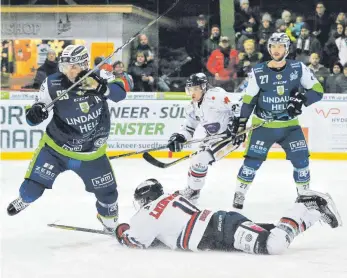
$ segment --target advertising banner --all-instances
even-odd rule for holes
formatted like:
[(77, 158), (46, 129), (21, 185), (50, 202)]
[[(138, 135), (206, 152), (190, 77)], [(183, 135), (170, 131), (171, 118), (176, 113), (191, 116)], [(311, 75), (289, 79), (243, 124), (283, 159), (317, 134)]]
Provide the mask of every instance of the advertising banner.
[[(184, 93), (132, 93), (128, 94), (127, 100), (117, 103), (109, 102), (111, 121), (110, 135), (107, 144), (112, 154), (127, 151), (147, 149), (165, 145), (172, 133), (178, 132), (184, 120), (184, 110), (189, 101)], [(304, 109), (304, 113), (299, 117), (301, 125), (311, 153), (330, 153), (347, 154), (347, 99), (335, 96), (329, 96), (320, 102)], [(32, 127), (27, 124), (25, 118), (25, 106), (33, 104), (36, 94), (17, 92), (4, 92), (0, 104), (0, 114), (1, 134), (0, 141), (2, 153), (10, 153), (33, 152), (37, 145), (44, 131), (49, 119), (37, 126)], [(283, 158), (283, 151), (277, 144), (270, 149), (270, 153), (281, 153)], [(203, 129), (198, 127), (195, 138), (204, 136)], [(236, 100), (240, 99), (240, 94), (232, 94), (232, 99)], [(238, 149), (239, 154), (244, 150), (245, 144)], [(197, 146), (187, 146), (186, 150), (192, 150)]]

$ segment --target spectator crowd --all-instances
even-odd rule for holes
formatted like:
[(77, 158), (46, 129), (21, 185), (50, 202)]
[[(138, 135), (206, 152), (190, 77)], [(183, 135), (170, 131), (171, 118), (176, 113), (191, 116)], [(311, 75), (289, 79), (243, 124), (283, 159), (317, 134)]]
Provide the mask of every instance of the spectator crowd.
[[(252, 67), (256, 64), (271, 59), (267, 49), (267, 41), (273, 32), (285, 32), (291, 40), (291, 45), (288, 58), (300, 61), (307, 65), (317, 77), (325, 89), (325, 93), (347, 93), (347, 17), (345, 11), (334, 15), (328, 13), (323, 2), (318, 2), (310, 15), (306, 15), (287, 10), (280, 11), (279, 16), (274, 14), (251, 7), (248, 0), (235, 1), (235, 44), (225, 35), (218, 24), (209, 25), (208, 18), (204, 15), (198, 15), (195, 26), (191, 26), (187, 35), (188, 39), (184, 51), (186, 55), (179, 62), (172, 53), (171, 61), (168, 57), (159, 57), (159, 50), (155, 48), (146, 34), (140, 34), (130, 52), (130, 61), (116, 61), (110, 70), (118, 77), (122, 78), (128, 91), (146, 92), (155, 91), (175, 91), (175, 86), (171, 84), (169, 76), (177, 74), (184, 65), (185, 71), (184, 79), (190, 74), (201, 71), (207, 74), (212, 85), (222, 87), (230, 92), (242, 90)], [(45, 63), (38, 69), (32, 84), (28, 84), (27, 87), (38, 88), (46, 76), (58, 70), (55, 53), (48, 51)], [(6, 68), (3, 64), (7, 55), (4, 51), (1, 58), (2, 78), (6, 77)], [(162, 62), (166, 59), (166, 64)]]

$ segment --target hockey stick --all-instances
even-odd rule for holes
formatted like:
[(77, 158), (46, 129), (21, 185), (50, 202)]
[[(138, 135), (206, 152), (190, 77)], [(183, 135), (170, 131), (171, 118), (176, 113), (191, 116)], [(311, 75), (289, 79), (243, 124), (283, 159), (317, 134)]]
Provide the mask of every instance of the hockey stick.
[[(155, 166), (161, 168), (167, 168), (177, 164), (178, 163), (187, 159), (197, 154), (200, 151), (197, 151), (193, 153), (185, 156), (174, 161), (169, 163), (165, 163), (158, 160), (151, 155), (147, 152), (144, 152), (143, 157), (146, 161)], [(249, 128), (237, 134), (236, 138), (237, 137), (255, 129), (275, 120), (276, 119), (271, 119), (263, 122), (257, 125), (252, 126)], [(222, 143), (228, 141), (226, 140), (230, 140), (230, 138), (227, 138), (217, 143)], [(237, 145), (234, 149), (229, 152), (230, 153), (238, 148), (238, 146)], [(205, 141), (211, 140), (208, 136), (207, 138), (206, 136)], [(224, 137), (226, 136), (224, 133)]]
[(61, 225), (57, 224), (47, 224), (48, 227), (50, 227), (67, 230), (76, 231), (86, 232), (91, 233), (107, 235), (111, 235), (111, 236), (113, 235), (109, 233), (102, 230), (98, 230), (94, 229), (84, 228), (72, 226)]
[(137, 36), (161, 19), (164, 16), (168, 13), (178, 4), (180, 0), (176, 0), (166, 11), (153, 20), (146, 26), (144, 27), (135, 34), (125, 42), (122, 46), (118, 47), (115, 51), (108, 56), (92, 69), (88, 72), (85, 75), (72, 85), (63, 93), (58, 96), (50, 103), (46, 105), (43, 109), (44, 112), (48, 111), (49, 108), (53, 106), (56, 102), (63, 98), (66, 94), (74, 88), (89, 76), (96, 71), (109, 59), (115, 54), (136, 39)]
[[(168, 145), (164, 145), (164, 146), (157, 147), (155, 148), (137, 151), (135, 151), (118, 155), (114, 156), (110, 156), (109, 159), (116, 159), (118, 158), (130, 156), (138, 154), (146, 153), (154, 151), (156, 151), (168, 148)], [(223, 134), (216, 134), (218, 135), (214, 135), (203, 138), (191, 140), (184, 143), (184, 145), (192, 144), (212, 140), (223, 138), (227, 135)]]

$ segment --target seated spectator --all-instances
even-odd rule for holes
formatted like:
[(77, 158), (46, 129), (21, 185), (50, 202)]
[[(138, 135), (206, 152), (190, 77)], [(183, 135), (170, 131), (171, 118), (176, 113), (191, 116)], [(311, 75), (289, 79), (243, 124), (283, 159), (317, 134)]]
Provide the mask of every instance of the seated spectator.
[(234, 87), (234, 83), (233, 79), (236, 79), (236, 65), (238, 62), (238, 52), (234, 49), (231, 48), (229, 38), (225, 36), (221, 36), (220, 41), (219, 48), (213, 51), (210, 56), (207, 63), (207, 68), (210, 73), (214, 76), (214, 80), (213, 84), (216, 86), (222, 86), (225, 90), (229, 91), (233, 91)]
[(337, 93), (336, 78), (342, 74), (343, 68), (341, 64), (342, 63), (337, 62), (336, 61), (330, 69), (330, 73), (331, 73), (326, 80), (326, 85), (324, 93), (330, 93), (334, 94)]
[(296, 20), (292, 27), (291, 26), (291, 31), (293, 35), (297, 38), (299, 37), (301, 30), (301, 29), (304, 24), (304, 17), (302, 15), (298, 15), (296, 18)]
[(236, 33), (240, 33), (245, 29), (245, 25), (249, 23), (250, 24), (251, 24), (254, 30), (258, 27), (257, 26), (256, 17), (249, 4), (249, 0), (240, 0), (240, 9), (236, 9), (235, 16), (235, 22), (234, 26), (235, 30)]
[(25, 86), (22, 88), (28, 88), (39, 89), (46, 77), (59, 71), (58, 64), (56, 60), (56, 54), (54, 50), (50, 49), (49, 49), (47, 53), (47, 57), (44, 63), (37, 70), (36, 76), (35, 77), (32, 83)]
[(296, 60), (302, 61), (306, 66), (309, 62), (309, 58), (312, 53), (316, 53), (321, 56), (321, 49), (322, 51), (321, 45), (317, 38), (310, 34), (310, 28), (309, 26), (306, 22), (302, 27), (300, 35), (295, 45), (296, 56)]
[(124, 66), (123, 62), (119, 61), (116, 61), (113, 65), (113, 73), (116, 79), (117, 78), (121, 78), (124, 83), (125, 90), (128, 92), (132, 91), (134, 88), (134, 84), (133, 79), (131, 75), (124, 71)]
[(336, 93), (343, 93), (347, 94), (347, 62), (343, 67), (343, 74), (339, 75), (336, 79), (336, 85), (337, 89)]
[(147, 63), (148, 63), (154, 60), (155, 57), (153, 48), (149, 45), (149, 41), (147, 35), (143, 34), (140, 34), (138, 37), (138, 43), (136, 47), (133, 51), (133, 59), (137, 58), (135, 57), (139, 51), (145, 53), (145, 54), (147, 58)]
[(343, 65), (347, 63), (347, 26), (345, 26), (344, 29), (344, 34), (340, 37), (335, 40), (338, 51), (338, 54), (339, 62)]
[(136, 55), (136, 61), (129, 67), (128, 72), (133, 78), (134, 84), (134, 91), (137, 92), (151, 92), (155, 90), (155, 81), (154, 76), (156, 75), (156, 71), (152, 63), (147, 63), (147, 57), (145, 53), (139, 51)]
[(263, 57), (262, 53), (258, 52), (256, 52), (256, 46), (254, 40), (248, 40), (244, 42), (244, 46), (245, 52), (240, 52), (238, 58), (239, 56), (238, 71), (238, 77), (247, 77), (247, 75), (251, 70), (251, 68), (261, 61)]
[(242, 30), (242, 34), (240, 38), (238, 39), (237, 44), (237, 50), (240, 51), (244, 51), (244, 50), (243, 46), (245, 41), (248, 40), (253, 39), (251, 40), (257, 41), (257, 36), (255, 32), (253, 32), (253, 29), (252, 24), (246, 24), (244, 30)]
[[(108, 64), (109, 63), (105, 63), (99, 68), (99, 70), (95, 72), (97, 72), (103, 69), (109, 72), (112, 72), (113, 69), (112, 65)], [(104, 57), (100, 56), (102, 57), (96, 57), (94, 60), (94, 67), (101, 63), (104, 59)]]
[(320, 56), (316, 53), (312, 53), (310, 56), (310, 63), (308, 66), (308, 67), (314, 74), (318, 80), (322, 85), (325, 89), (325, 83), (327, 76), (328, 78), (329, 73), (328, 69), (323, 66), (323, 65), (319, 63), (320, 61)]
[(207, 59), (214, 50), (218, 48), (220, 40), (220, 29), (218, 25), (212, 25), (211, 29), (211, 33), (209, 38), (204, 41), (204, 57), (207, 61)]
[(287, 10), (284, 10), (282, 13), (282, 19), (285, 23), (286, 24), (286, 28), (285, 32), (288, 36), (290, 38), (291, 42), (295, 42), (296, 41), (296, 37), (293, 35), (291, 30), (294, 25), (292, 22), (292, 17), (291, 13)]
[(267, 13), (265, 13), (262, 17), (262, 23), (260, 26), (258, 31), (259, 47), (260, 52), (263, 54), (264, 58), (264, 60), (269, 60), (270, 58), (270, 56), (267, 49), (267, 41), (274, 31), (272, 27), (270, 25), (272, 21), (271, 15)]

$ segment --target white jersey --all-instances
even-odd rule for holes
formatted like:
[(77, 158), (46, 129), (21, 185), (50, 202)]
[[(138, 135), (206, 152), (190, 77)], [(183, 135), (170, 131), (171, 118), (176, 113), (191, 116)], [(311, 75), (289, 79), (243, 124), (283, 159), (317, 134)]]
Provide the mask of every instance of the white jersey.
[(172, 249), (182, 249), (196, 251), (211, 217), (214, 212), (207, 210), (201, 211), (182, 196), (176, 193), (171, 195), (165, 194), (154, 201), (141, 208), (130, 220), (130, 229), (123, 233), (123, 237), (135, 246), (142, 248), (147, 248), (152, 244), (155, 239), (159, 240), (164, 244)]
[(185, 114), (185, 121), (179, 133), (183, 134), (187, 140), (190, 140), (193, 136), (195, 130), (199, 124), (205, 129), (207, 135), (213, 135), (223, 133), (227, 128), (229, 122), (232, 117), (238, 117), (240, 113), (240, 102), (231, 101), (230, 97), (230, 93), (228, 93), (223, 89), (219, 87), (215, 87), (208, 90), (205, 94), (201, 103), (196, 102), (192, 102), (186, 107)]

